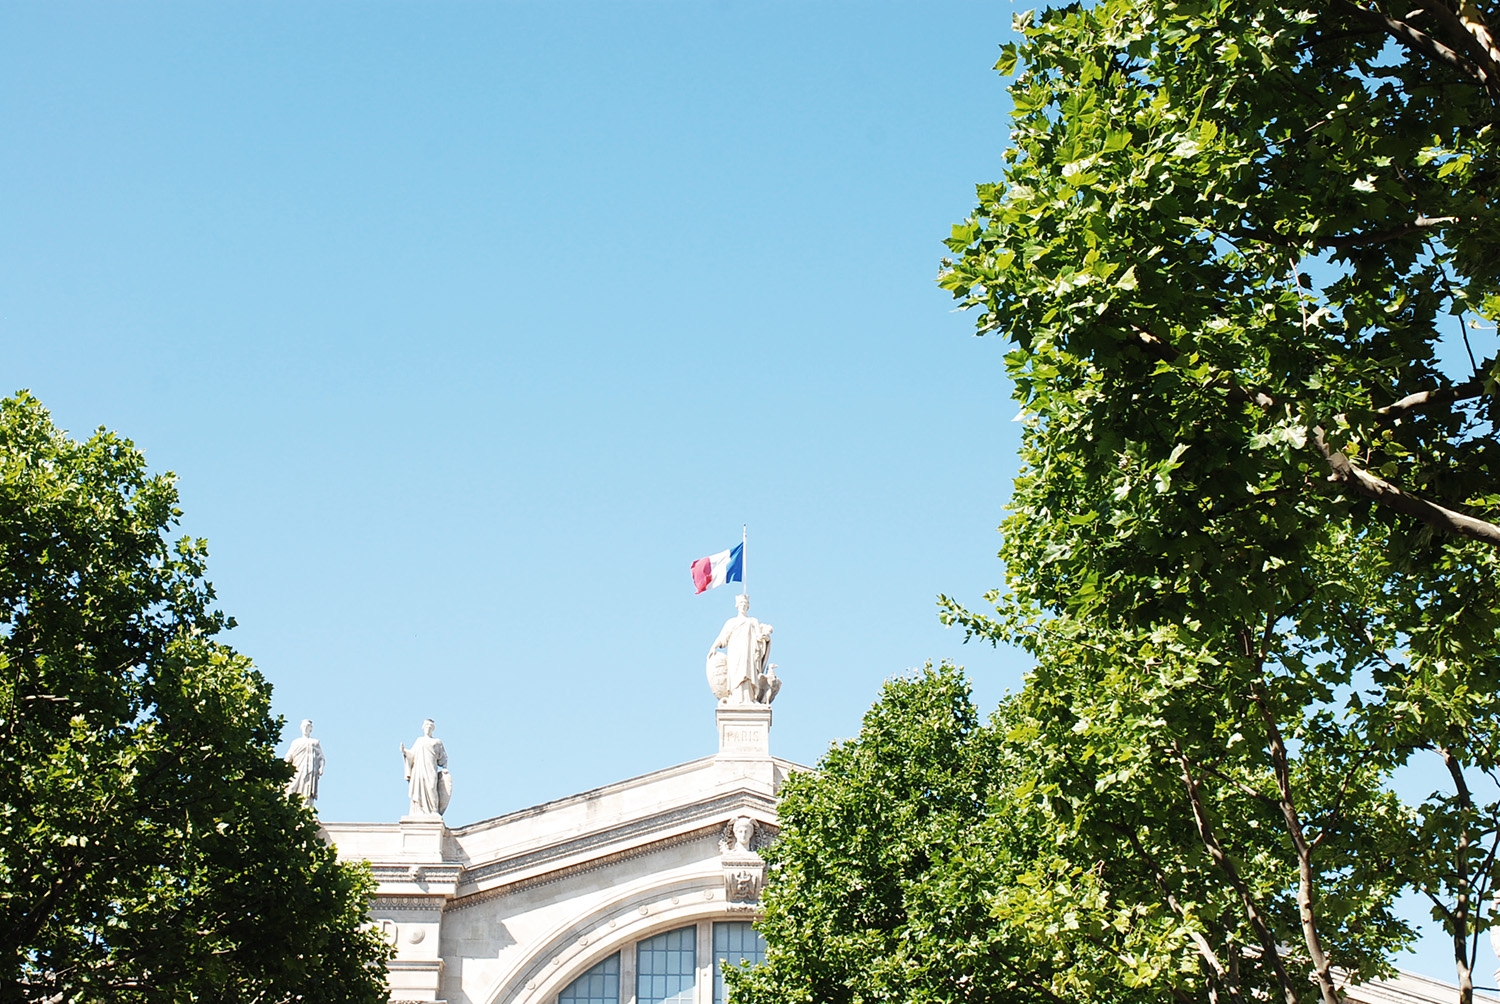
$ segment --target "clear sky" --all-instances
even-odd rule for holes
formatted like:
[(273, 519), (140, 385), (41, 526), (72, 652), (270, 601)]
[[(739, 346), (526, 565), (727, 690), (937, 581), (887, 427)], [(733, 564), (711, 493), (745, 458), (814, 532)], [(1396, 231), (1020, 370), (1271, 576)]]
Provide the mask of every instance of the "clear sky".
[[(1008, 123), (1003, 81), (989, 69), (1010, 32), (1010, 4), (662, 2), (7, 4), (0, 8), (0, 392), (28, 386), (75, 435), (104, 424), (134, 438), (156, 468), (179, 474), (188, 532), (208, 537), (221, 604), (240, 621), (230, 637), (270, 678), (289, 736), (310, 716), (329, 758), (319, 809), (330, 820), (395, 820), (407, 807), (398, 747), (433, 716), (456, 777), (449, 824), (463, 824), (714, 752), (716, 739), (703, 656), (733, 604), (730, 587), (693, 596), (687, 563), (737, 542), (745, 522), (751, 612), (772, 624), (784, 689), (775, 706), (774, 753), (813, 764), (832, 739), (852, 735), (883, 680), (932, 658), (965, 663), (986, 708), (1021, 681), (1020, 657), (970, 645), (938, 624), (934, 599), (942, 591), (975, 602), (1001, 579), (995, 530), (1016, 464), (1017, 429), (996, 342), (978, 339), (933, 281), (948, 228), (969, 210), (975, 182), (997, 179)], [(1452, 968), (1434, 937), (1415, 965), (1444, 978)]]

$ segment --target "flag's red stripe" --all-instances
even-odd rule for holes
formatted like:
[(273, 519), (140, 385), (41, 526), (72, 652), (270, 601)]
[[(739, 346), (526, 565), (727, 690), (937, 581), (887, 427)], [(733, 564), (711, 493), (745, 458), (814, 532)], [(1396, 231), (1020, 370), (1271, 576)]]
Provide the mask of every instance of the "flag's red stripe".
[(691, 573), (695, 588), (695, 593), (701, 593), (708, 588), (712, 577), (712, 566), (709, 557), (694, 560), (691, 564)]

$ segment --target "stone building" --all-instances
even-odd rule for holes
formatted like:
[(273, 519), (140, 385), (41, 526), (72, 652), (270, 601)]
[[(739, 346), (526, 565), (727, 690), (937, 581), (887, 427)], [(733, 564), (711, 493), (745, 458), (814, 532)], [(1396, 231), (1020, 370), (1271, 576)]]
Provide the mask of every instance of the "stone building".
[(759, 960), (763, 943), (751, 927), (766, 867), (755, 851), (776, 832), (776, 790), (789, 771), (803, 769), (769, 755), (770, 706), (720, 705), (718, 754), (452, 830), (439, 818), (406, 817), (395, 823), (325, 823), (341, 857), (369, 860), (379, 885), (371, 916), (398, 950), (390, 966), (391, 1000), (479, 1004), (722, 1004), (721, 958)]
[[(766, 867), (757, 852), (777, 833), (776, 795), (783, 778), (803, 767), (770, 755), (771, 706), (780, 683), (767, 659), (770, 631), (741, 612), (719, 637), (727, 651), (709, 659), (710, 686), (721, 700), (716, 709), (719, 743), (717, 754), (462, 827), (449, 828), (442, 818), (446, 756), (430, 728), (407, 754), (413, 812), (394, 823), (324, 823), (341, 858), (368, 860), (379, 885), (371, 917), (397, 950), (389, 970), (391, 1004), (420, 1001), (453, 1004), (724, 1004), (722, 965), (762, 959), (765, 945), (753, 928)], [(1394, 981), (1347, 989), (1347, 1000), (1367, 1004), (1448, 1004), (1458, 999), (1454, 987), (1405, 973)]]
[(722, 960), (759, 961), (764, 944), (752, 927), (766, 868), (757, 851), (776, 834), (776, 792), (789, 771), (806, 769), (770, 755), (771, 702), (781, 687), (769, 655), (771, 628), (748, 616), (746, 600), (724, 628), (707, 663), (710, 687), (719, 699), (717, 754), (455, 829), (444, 824), (446, 755), (429, 726), (407, 754), (413, 812), (393, 823), (324, 823), (324, 829), (342, 858), (370, 861), (379, 886), (371, 916), (397, 949), (389, 969), (391, 1001), (439, 1001), (466, 1004), (723, 1004)]

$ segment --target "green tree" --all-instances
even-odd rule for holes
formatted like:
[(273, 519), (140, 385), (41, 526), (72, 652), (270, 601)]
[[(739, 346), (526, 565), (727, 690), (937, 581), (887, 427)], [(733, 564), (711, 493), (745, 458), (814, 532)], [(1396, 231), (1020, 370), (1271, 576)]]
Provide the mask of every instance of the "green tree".
[[(961, 673), (948, 665), (888, 681), (856, 738), (831, 749), (814, 773), (791, 776), (780, 793), (780, 835), (768, 853), (771, 878), (764, 896), (765, 918), (758, 924), (769, 944), (766, 964), (731, 974), (732, 999), (751, 1004), (851, 1004), (872, 1001), (933, 1002), (1106, 1000), (1122, 1004), (1159, 1001), (1149, 976), (1170, 963), (1181, 926), (1170, 920), (1165, 929), (1107, 901), (1094, 863), (1082, 867), (1057, 851), (1049, 819), (1036, 795), (1025, 745), (1009, 741), (1008, 705), (982, 725)], [(1104, 960), (1122, 956), (1130, 965), (1108, 966)]]
[[(1196, 965), (1163, 968), (1162, 986), (1197, 999), (1336, 999), (1336, 967), (1362, 978), (1381, 972), (1410, 934), (1390, 909), (1401, 890), (1420, 889), (1451, 934), (1463, 1001), (1496, 870), (1497, 808), (1491, 796), (1500, 735), (1500, 497), (1495, 435), (1497, 359), (1474, 356), (1469, 335), (1500, 316), (1496, 122), (1500, 85), (1494, 2), (1332, 2), (1304, 7), (1225, 0), (1103, 0), (1018, 18), (1022, 42), (1002, 48), (1015, 113), (1002, 181), (980, 187), (978, 209), (953, 231), (940, 283), (978, 314), (978, 332), (1001, 337), (1024, 423), (1022, 468), (1002, 531), (1007, 583), (989, 617), (944, 598), (944, 616), (979, 637), (1019, 644), (1038, 660), (1014, 711), (1064, 848), (1103, 861), (1107, 894), (1181, 923)], [(1452, 782), (1427, 798), (1404, 802), (1390, 792), (1391, 773), (1423, 756), (1441, 763)], [(1440, 357), (1457, 349), (1463, 364), (1450, 375)]]
[(213, 638), (233, 623), (212, 607), (214, 592), (204, 577), (205, 543), (186, 538), (169, 545), (166, 534), (180, 517), (172, 475), (152, 475), (132, 443), (102, 430), (80, 443), (59, 431), (37, 399), (22, 393), (0, 404), (0, 801), (0, 1001), (297, 1001), (383, 1001), (386, 946), (363, 926), (372, 883), (365, 871), (338, 863), (308, 806), (283, 794), (289, 768), (274, 753), (281, 723), (269, 713), (270, 686), (245, 657)]

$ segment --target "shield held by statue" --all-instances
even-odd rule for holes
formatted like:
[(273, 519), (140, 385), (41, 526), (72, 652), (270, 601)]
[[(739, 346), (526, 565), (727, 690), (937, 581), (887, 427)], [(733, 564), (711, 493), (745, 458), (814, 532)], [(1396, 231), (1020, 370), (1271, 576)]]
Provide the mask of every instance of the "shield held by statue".
[(445, 812), (451, 800), (453, 784), (451, 771), (444, 770), (439, 773), (437, 786), (438, 806), (438, 811), (440, 815)]
[(726, 699), (730, 693), (727, 680), (728, 672), (727, 655), (722, 651), (715, 651), (707, 657), (706, 672), (709, 685), (714, 695), (721, 700)]

